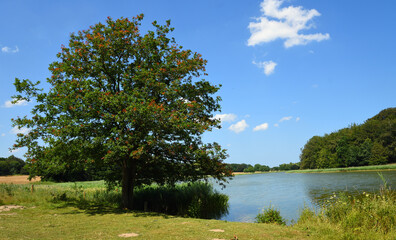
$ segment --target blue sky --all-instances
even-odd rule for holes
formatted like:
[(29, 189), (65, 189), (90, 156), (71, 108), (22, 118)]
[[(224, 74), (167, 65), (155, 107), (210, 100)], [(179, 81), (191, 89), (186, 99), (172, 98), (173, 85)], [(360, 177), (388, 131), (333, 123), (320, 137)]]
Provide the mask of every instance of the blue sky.
[(141, 13), (145, 14), (142, 29), (150, 29), (153, 19), (163, 23), (169, 18), (175, 30), (172, 34), (178, 44), (200, 53), (208, 60), (207, 71), (209, 75), (206, 79), (216, 84), (223, 84), (219, 94), (222, 98), (222, 112), (216, 116), (222, 119), (223, 128), (204, 135), (204, 141), (217, 141), (227, 149), (230, 157), (225, 161), (231, 163), (257, 163), (274, 166), (284, 163), (299, 161), (300, 150), (311, 136), (333, 132), (354, 123), (360, 124), (383, 109), (396, 106), (396, 47), (395, 14), (396, 2), (391, 0), (376, 2), (366, 0), (330, 1), (304, 0), (257, 0), (235, 1), (206, 0), (196, 1), (59, 1), (6, 1), (1, 1), (0, 34), (0, 156), (6, 157), (12, 154), (23, 158), (24, 148), (10, 154), (9, 149), (15, 141), (17, 131), (11, 127), (11, 117), (27, 115), (32, 107), (32, 103), (10, 104), (11, 96), (16, 93), (13, 84), (15, 77), (44, 82), (49, 75), (48, 65), (55, 60), (62, 44), (67, 45), (70, 33), (86, 29), (97, 22), (104, 22), (108, 15), (114, 18), (135, 16)]

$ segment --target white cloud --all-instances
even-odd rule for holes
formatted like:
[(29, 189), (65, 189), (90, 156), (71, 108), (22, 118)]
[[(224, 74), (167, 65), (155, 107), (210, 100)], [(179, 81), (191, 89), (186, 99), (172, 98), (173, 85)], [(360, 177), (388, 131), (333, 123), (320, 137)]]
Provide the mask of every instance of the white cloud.
[(16, 106), (23, 106), (27, 105), (28, 102), (25, 100), (21, 100), (17, 102), (14, 104), (9, 100), (4, 103), (4, 107), (9, 108)]
[(276, 63), (272, 61), (257, 62), (253, 61), (252, 63), (258, 67), (261, 68), (265, 69), (264, 70), (264, 72), (267, 76), (273, 73), (274, 73), (275, 68), (277, 64), (278, 63)]
[(23, 127), (19, 129), (18, 128), (17, 126), (16, 126), (12, 128), (10, 132), (13, 134), (17, 134), (21, 133), (22, 134), (26, 134), (30, 132), (31, 130), (30, 128), (24, 127)]
[(296, 117), (296, 122), (300, 121), (300, 117)]
[(246, 122), (245, 120), (242, 120), (234, 124), (229, 127), (229, 130), (236, 132), (234, 133), (239, 133), (243, 131), (249, 126)]
[(264, 123), (262, 124), (257, 126), (252, 130), (255, 131), (263, 131), (268, 129), (268, 123)]
[(286, 116), (288, 117), (284, 117), (279, 120), (279, 122), (288, 121), (292, 119), (292, 116)]
[(279, 127), (279, 124), (277, 123), (274, 124), (275, 127)]
[(222, 122), (231, 122), (235, 121), (235, 120), (237, 116), (234, 114), (217, 114), (213, 117), (216, 119), (218, 119)]
[(270, 42), (279, 39), (284, 40), (284, 46), (287, 48), (298, 45), (305, 45), (312, 41), (320, 42), (320, 41), (329, 39), (330, 37), (329, 33), (324, 34), (320, 33), (310, 34), (303, 34), (299, 31), (311, 29), (315, 26), (310, 21), (315, 17), (320, 16), (320, 13), (316, 9), (307, 10), (300, 6), (295, 7), (291, 6), (280, 8), (284, 0), (265, 0), (260, 4), (261, 8), (262, 16), (258, 18), (257, 17), (255, 22), (250, 22), (248, 28), (250, 29), (251, 35), (248, 41), (248, 46), (254, 46), (258, 44)]
[(6, 47), (1, 48), (1, 51), (5, 53), (15, 53), (19, 52), (19, 49), (16, 45), (15, 49), (13, 49), (9, 47), (5, 46)]

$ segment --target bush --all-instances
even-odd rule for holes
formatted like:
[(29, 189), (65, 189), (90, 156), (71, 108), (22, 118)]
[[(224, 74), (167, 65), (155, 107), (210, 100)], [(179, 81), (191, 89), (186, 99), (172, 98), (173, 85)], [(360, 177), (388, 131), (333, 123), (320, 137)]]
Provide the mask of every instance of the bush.
[(286, 222), (282, 217), (280, 214), (280, 211), (276, 209), (272, 206), (268, 207), (270, 208), (264, 209), (263, 208), (263, 212), (258, 214), (255, 219), (257, 223), (275, 223), (281, 225), (285, 225), (286, 223)]

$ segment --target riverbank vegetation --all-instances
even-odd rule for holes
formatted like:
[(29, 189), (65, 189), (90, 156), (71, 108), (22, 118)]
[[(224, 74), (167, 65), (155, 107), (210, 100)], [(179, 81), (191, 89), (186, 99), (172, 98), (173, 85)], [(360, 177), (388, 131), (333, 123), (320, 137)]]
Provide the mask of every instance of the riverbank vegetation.
[(300, 169), (339, 168), (357, 166), (378, 165), (396, 163), (396, 108), (387, 108), (361, 125), (353, 124), (347, 128), (342, 129), (336, 132), (322, 136), (313, 136), (305, 145), (300, 156)]
[[(235, 239), (234, 236), (240, 239), (396, 239), (396, 194), (385, 185), (377, 194), (363, 192), (359, 195), (354, 197), (338, 193), (333, 194), (323, 205), (320, 211), (306, 208), (302, 210), (298, 221), (294, 225), (284, 226), (284, 221), (280, 211), (264, 209), (261, 216), (256, 222), (274, 222), (274, 220), (282, 220), (277, 224), (242, 223), (213, 220), (208, 220), (189, 218), (190, 214), (198, 212), (196, 206), (203, 206), (199, 209), (209, 208), (205, 203), (204, 196), (200, 200), (183, 203), (180, 199), (189, 199), (183, 194), (195, 196), (212, 188), (204, 184), (195, 185), (190, 188), (188, 184), (180, 185), (178, 190), (169, 188), (156, 191), (159, 186), (148, 187), (144, 189), (136, 189), (135, 194), (143, 200), (148, 194), (150, 200), (159, 201), (155, 204), (160, 210), (151, 208), (153, 203), (139, 200), (141, 208), (133, 211), (120, 208), (120, 193), (118, 187), (108, 191), (104, 181), (60, 183), (43, 182), (39, 183), (19, 185), (9, 184), (0, 184), (0, 222), (2, 239), (16, 239), (28, 237), (35, 239), (117, 239), (122, 234), (137, 234), (144, 239)], [(164, 211), (170, 213), (171, 206), (165, 206), (170, 201), (178, 201), (188, 210), (178, 216), (165, 215)], [(169, 194), (180, 197), (179, 201), (168, 197)], [(211, 202), (216, 201), (209, 197)], [(9, 212), (5, 210), (9, 206)], [(175, 193), (170, 191), (180, 191)], [(205, 194), (209, 196), (213, 193)]]
[(396, 197), (395, 192), (386, 187), (385, 185), (378, 194), (371, 194), (363, 192), (357, 196), (349, 196), (342, 193), (338, 195), (334, 193), (318, 212), (311, 209), (306, 208), (302, 210), (299, 220), (295, 226), (306, 230), (316, 239), (396, 239)]
[(389, 170), (391, 171), (396, 170), (396, 164), (391, 164), (379, 165), (367, 166), (351, 167), (339, 168), (335, 168), (315, 169), (304, 169), (288, 171), (288, 173), (317, 173), (336, 172), (345, 172), (364, 171), (380, 171)]
[[(228, 196), (219, 193), (208, 183), (202, 182), (188, 183), (161, 186), (156, 184), (139, 186), (135, 189), (134, 198), (134, 206), (133, 210), (149, 212), (154, 212), (189, 217), (209, 219), (216, 219), (228, 213)], [(109, 189), (106, 186), (104, 181), (95, 181), (91, 182), (59, 183), (47, 183), (43, 182), (30, 185), (0, 184), (0, 205), (7, 204), (22, 204), (33, 205), (31, 204), (45, 205), (62, 202), (63, 204), (75, 206), (84, 209), (90, 208), (94, 206), (97, 208), (107, 208), (117, 211), (122, 209), (122, 203), (121, 192), (119, 188)]]

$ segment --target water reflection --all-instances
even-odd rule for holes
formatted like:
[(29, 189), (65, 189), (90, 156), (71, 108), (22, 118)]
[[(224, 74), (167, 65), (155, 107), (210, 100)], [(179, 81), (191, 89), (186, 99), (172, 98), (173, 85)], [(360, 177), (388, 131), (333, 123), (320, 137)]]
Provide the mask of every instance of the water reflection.
[[(357, 194), (364, 192), (373, 192), (378, 191), (382, 181), (376, 172), (359, 172), (347, 173), (342, 173), (276, 173), (272, 173), (248, 175), (238, 175), (233, 178), (224, 190), (221, 190), (220, 186), (214, 185), (217, 190), (230, 196), (229, 202), (230, 206), (228, 215), (222, 218), (222, 220), (244, 222), (253, 222), (255, 217), (262, 209), (271, 205), (280, 210), (282, 216), (290, 222), (298, 219), (299, 213), (304, 206), (313, 207), (320, 205), (325, 198), (326, 200), (335, 192), (347, 191), (348, 193)], [(386, 171), (382, 174), (388, 182), (388, 185), (396, 185), (396, 171)]]

